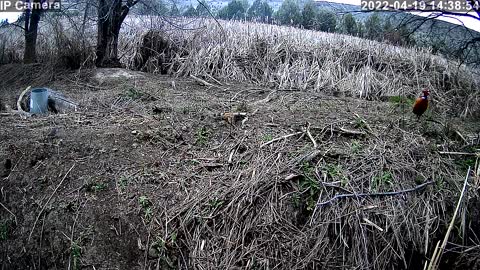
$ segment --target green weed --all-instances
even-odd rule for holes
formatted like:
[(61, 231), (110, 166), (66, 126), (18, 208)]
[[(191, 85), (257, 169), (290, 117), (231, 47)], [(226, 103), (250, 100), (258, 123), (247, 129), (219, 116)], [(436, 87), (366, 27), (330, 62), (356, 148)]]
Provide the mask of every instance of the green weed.
[(92, 182), (87, 184), (86, 185), (86, 191), (89, 192), (98, 192), (106, 190), (107, 186), (107, 184), (103, 182)]
[(224, 202), (225, 201), (216, 198), (215, 199), (211, 199), (208, 204), (211, 209), (215, 209), (222, 206)]
[(409, 105), (409, 106), (413, 104), (415, 100), (411, 98), (408, 98), (404, 96), (392, 96), (390, 97), (389, 98), (389, 102), (393, 104), (398, 106), (403, 105)]
[(240, 103), (236, 108), (235, 111), (238, 112), (248, 112), (249, 108), (248, 110), (248, 104), (245, 102)]
[(128, 178), (124, 176), (122, 176), (118, 181), (118, 187), (122, 190), (123, 190), (128, 186), (129, 182), (129, 178)]
[(196, 137), (196, 143), (198, 143), (200, 145), (206, 145), (206, 144), (208, 141), (209, 137), (211, 133), (209, 129), (208, 129), (204, 126), (198, 129), (197, 128)]
[(182, 113), (185, 114), (189, 114), (191, 110), (190, 107), (183, 107), (182, 109)]
[(459, 167), (460, 165), (461, 170), (465, 171), (468, 170), (468, 167), (474, 168), (476, 160), (476, 157), (465, 157), (467, 158), (457, 159), (456, 158), (455, 162)]
[(319, 194), (319, 190), (320, 188), (318, 182), (315, 177), (315, 168), (308, 162), (303, 163), (301, 168), (304, 176), (300, 182), (300, 193), (297, 199), (304, 202), (306, 206), (307, 211), (312, 212), (315, 208), (316, 204)]
[(133, 100), (137, 100), (142, 98), (144, 95), (144, 93), (143, 93), (132, 87), (132, 88), (127, 89), (126, 94), (125, 92), (124, 96), (129, 98)]
[(379, 190), (381, 187), (390, 186), (392, 185), (393, 176), (392, 176), (391, 172), (387, 171), (383, 171), (379, 176), (375, 176), (372, 180), (372, 185), (374, 190)]
[(177, 259), (175, 255), (173, 255), (171, 251), (171, 247), (174, 246), (177, 238), (177, 236), (176, 232), (173, 232), (166, 240), (166, 241), (159, 237), (158, 236), (154, 242), (153, 241), (152, 247), (158, 254), (160, 258), (161, 266), (162, 264), (161, 269), (175, 269), (175, 263), (174, 263)]
[(144, 212), (144, 216), (147, 221), (150, 221), (152, 217), (153, 213), (152, 207), (151, 209), (152, 204), (150, 200), (147, 196), (140, 196), (139, 199), (139, 203)]
[(79, 269), (78, 264), (78, 262), (81, 256), (81, 249), (79, 245), (75, 242), (72, 242), (71, 249), (70, 247), (72, 257), (73, 259), (73, 268), (74, 270)]
[(273, 140), (273, 136), (269, 134), (265, 134), (267, 135), (264, 135), (262, 139), (264, 142), (268, 142), (272, 140)]
[(341, 166), (331, 164), (326, 166), (327, 173), (332, 179), (336, 181), (340, 181), (342, 186), (344, 187), (345, 186), (348, 184), (348, 179), (344, 174), (342, 169)]
[(353, 140), (350, 145), (350, 146), (352, 153), (356, 154), (359, 153), (360, 149), (361, 149), (361, 145), (359, 141), (357, 140)]
[(151, 206), (152, 204), (147, 196), (140, 196), (139, 199), (139, 203), (142, 208), (145, 209)]
[(355, 122), (354, 124), (356, 128), (362, 129), (366, 129), (366, 125), (364, 120), (360, 118), (355, 118)]
[(2, 221), (0, 224), (0, 241), (3, 241), (8, 239), (9, 233), (9, 222), (7, 221)]

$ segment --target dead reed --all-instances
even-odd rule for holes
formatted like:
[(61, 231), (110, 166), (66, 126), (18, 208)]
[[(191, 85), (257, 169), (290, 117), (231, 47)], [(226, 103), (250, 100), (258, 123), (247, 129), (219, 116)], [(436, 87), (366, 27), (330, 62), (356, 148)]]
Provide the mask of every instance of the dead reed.
[(162, 49), (155, 55), (150, 53), (158, 48), (152, 48), (144, 61), (150, 61), (150, 71), (158, 72), (163, 69), (176, 76), (186, 76), (193, 75), (205, 78), (213, 77), (221, 80), (248, 82), (279, 89), (299, 89), (332, 94), (370, 98), (385, 96), (415, 96), (424, 88), (430, 89), (438, 101), (437, 105), (454, 115), (477, 115), (480, 102), (478, 82), (476, 71), (452, 61), (448, 61), (423, 49), (398, 47), (384, 43), (338, 34), (326, 33), (281, 26), (248, 22), (228, 21), (221, 21), (223, 30), (212, 20), (179, 20), (176, 25), (168, 24), (155, 17), (136, 17), (127, 22), (122, 34), (122, 60), (129, 67), (135, 69), (135, 60), (142, 56), (142, 41), (149, 28), (158, 31), (158, 35), (178, 48), (165, 59), (166, 51)]

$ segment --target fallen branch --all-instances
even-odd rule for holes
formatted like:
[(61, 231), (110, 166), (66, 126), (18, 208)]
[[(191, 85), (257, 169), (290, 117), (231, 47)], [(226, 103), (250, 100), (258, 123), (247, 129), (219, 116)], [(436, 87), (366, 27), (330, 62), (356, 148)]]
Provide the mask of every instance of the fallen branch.
[(308, 123), (306, 128), (305, 131), (308, 137), (309, 137), (313, 144), (313, 146), (315, 149), (318, 148), (318, 145), (316, 141), (310, 132), (310, 123)]
[(291, 137), (297, 135), (305, 133), (303, 132), (295, 132), (297, 133), (293, 133), (286, 135), (285, 135), (281, 137), (276, 138), (264, 143), (259, 147), (262, 148), (268, 145), (277, 141)]
[(223, 86), (223, 84), (219, 81), (209, 74), (205, 75), (208, 76), (211, 80), (215, 81), (218, 85)]
[(462, 134), (457, 130), (455, 130), (455, 133), (462, 139), (465, 144), (468, 144), (468, 142)]
[(329, 204), (333, 202), (334, 200), (352, 197), (358, 198), (369, 197), (370, 197), (392, 196), (407, 193), (419, 190), (423, 188), (428, 185), (433, 183), (433, 181), (429, 181), (410, 189), (407, 189), (393, 192), (375, 193), (370, 193), (350, 194), (344, 194), (336, 195), (332, 198), (324, 202), (318, 203), (317, 206), (321, 206)]
[(190, 75), (190, 77), (197, 81), (199, 83), (205, 86), (218, 87), (220, 87), (215, 85), (214, 85), (208, 82), (193, 75)]
[(8, 209), (5, 205), (0, 202), (0, 206), (2, 206), (8, 213), (14, 217), (15, 226), (16, 225), (18, 224), (17, 221), (16, 215)]
[(48, 204), (64, 181), (68, 175), (72, 170), (75, 166), (75, 162), (70, 169), (67, 172), (62, 179), (53, 192), (50, 196), (47, 201), (43, 206), (36, 219), (34, 223), (28, 238), (28, 243), (30, 240), (36, 225), (40, 217)]
[(382, 228), (373, 222), (368, 219), (364, 217), (363, 220), (364, 221), (369, 225), (372, 226), (382, 232), (384, 231), (383, 228)]
[(467, 172), (462, 190), (462, 191), (458, 200), (457, 205), (450, 223), (442, 243), (441, 245), (438, 245), (439, 241), (437, 244), (436, 248), (428, 266), (428, 270), (433, 270), (438, 269), (438, 267), (441, 257), (442, 256), (446, 246), (450, 234), (454, 226), (455, 221), (458, 213), (464, 196), (466, 192), (468, 181), (468, 179), (470, 175), (471, 167), (469, 167)]
[[(362, 131), (351, 130), (340, 127), (334, 127), (330, 129), (333, 132), (342, 133), (347, 135), (358, 136), (364, 136), (368, 134)], [(325, 127), (311, 126), (310, 128), (312, 129), (325, 130)]]

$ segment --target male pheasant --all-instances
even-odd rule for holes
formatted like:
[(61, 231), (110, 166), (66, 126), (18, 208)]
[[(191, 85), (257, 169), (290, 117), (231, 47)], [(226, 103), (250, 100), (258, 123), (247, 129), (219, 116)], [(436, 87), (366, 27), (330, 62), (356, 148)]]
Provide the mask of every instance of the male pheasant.
[(413, 108), (413, 112), (415, 115), (416, 113), (418, 120), (422, 114), (427, 110), (429, 101), (428, 100), (429, 92), (430, 94), (429, 90), (423, 90), (423, 95), (417, 98), (414, 104)]

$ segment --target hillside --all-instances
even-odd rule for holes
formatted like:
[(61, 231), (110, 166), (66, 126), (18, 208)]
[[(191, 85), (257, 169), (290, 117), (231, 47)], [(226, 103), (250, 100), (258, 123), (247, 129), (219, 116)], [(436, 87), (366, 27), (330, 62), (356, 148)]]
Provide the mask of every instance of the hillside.
[[(410, 13), (400, 12), (390, 12), (384, 11), (382, 12), (376, 12), (384, 21), (388, 19), (390, 20), (394, 28), (405, 24), (408, 30), (413, 32), (411, 38), (417, 46), (421, 46), (431, 48), (435, 51), (439, 51), (445, 57), (461, 57), (467, 64), (478, 65), (480, 62), (480, 48), (478, 45), (470, 47), (473, 49), (460, 52), (468, 41), (476, 38), (480, 38), (480, 33), (457, 24), (454, 24), (440, 20), (429, 20), (424, 17), (418, 16)], [(343, 17), (346, 13), (352, 14), (358, 21), (365, 22), (367, 18), (373, 14), (372, 12), (362, 12), (360, 6), (326, 1), (315, 1), (315, 5), (320, 9), (331, 11), (337, 15), (337, 28), (341, 28)], [(230, 1), (217, 1), (207, 1), (214, 11), (218, 10), (227, 5)], [(178, 5), (184, 8), (189, 5), (198, 6), (198, 1), (179, 1)], [(280, 8), (282, 1), (276, 1), (268, 0), (268, 4), (276, 11)], [(301, 9), (307, 1), (298, 1)], [(250, 6), (254, 1), (248, 1)]]
[[(154, 16), (129, 16), (121, 31), (118, 45), (121, 68), (101, 68), (93, 66), (95, 55), (95, 25), (86, 25), (86, 39), (73, 30), (83, 18), (73, 17), (68, 20), (53, 16), (41, 21), (38, 45), (38, 64), (11, 63), (0, 66), (0, 269), (340, 269), (422, 269), (439, 250), (438, 241), (449, 239), (439, 263), (441, 269), (477, 269), (480, 265), (477, 233), (480, 227), (479, 197), (480, 171), (480, 90), (477, 70), (418, 48), (407, 48), (345, 35), (256, 23), (184, 18), (165, 18)], [(44, 115), (31, 115), (11, 109), (28, 109), (28, 98), (19, 94), (29, 86), (51, 88), (79, 105)], [(0, 28), (0, 38), (7, 53), (19, 60), (23, 52), (22, 33), (18, 27)], [(419, 119), (411, 113), (412, 104), (422, 89), (430, 89), (429, 110)]]
[[(376, 269), (397, 268), (420, 269), (443, 235), (468, 166), (475, 163), (474, 157), (440, 155), (438, 151), (453, 151), (461, 149), (462, 142), (437, 123), (411, 120), (411, 115), (398, 103), (332, 97), (308, 91), (281, 91), (244, 84), (226, 82), (205, 87), (195, 80), (113, 69), (102, 69), (63, 73), (54, 79), (40, 76), (25, 80), (21, 74), (48, 67), (3, 66), (0, 97), (13, 102), (14, 88), (20, 90), (27, 85), (47, 85), (81, 104), (78, 110), (59, 114), (22, 119), (19, 115), (1, 113), (0, 161), (14, 164), (2, 175), (2, 239), (0, 243), (1, 269), (58, 268), (135, 269), (248, 268), (267, 269), (274, 265), (281, 269), (332, 269), (340, 266)], [(446, 253), (441, 265), (450, 269), (473, 268), (480, 263), (477, 248), (460, 254)], [(469, 193), (472, 199), (464, 206), (466, 227), (463, 233), (469, 238), (478, 227), (478, 195), (473, 187)], [(222, 119), (222, 112), (242, 112), (248, 117), (229, 122)], [(454, 129), (470, 135), (473, 125), (457, 120)], [(336, 198), (342, 194), (358, 194), (359, 198)], [(399, 195), (368, 195), (399, 191)], [(455, 235), (451, 243), (461, 243)]]

